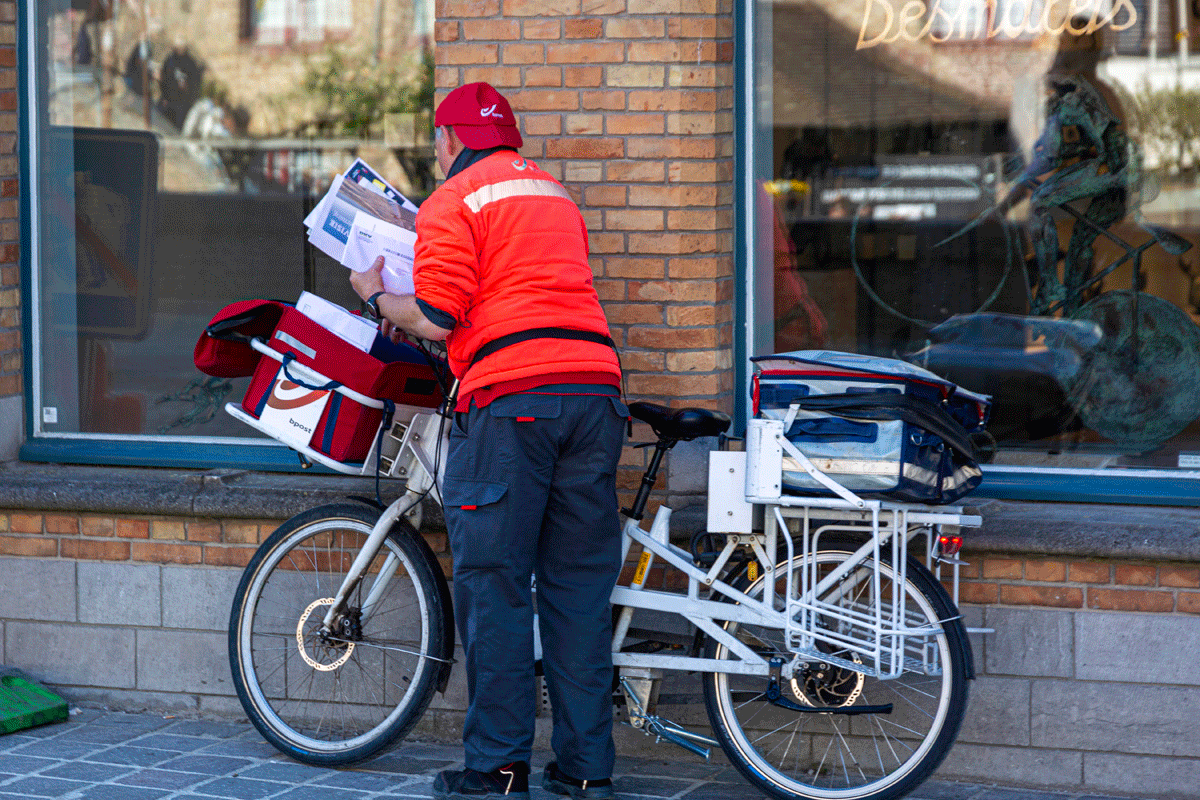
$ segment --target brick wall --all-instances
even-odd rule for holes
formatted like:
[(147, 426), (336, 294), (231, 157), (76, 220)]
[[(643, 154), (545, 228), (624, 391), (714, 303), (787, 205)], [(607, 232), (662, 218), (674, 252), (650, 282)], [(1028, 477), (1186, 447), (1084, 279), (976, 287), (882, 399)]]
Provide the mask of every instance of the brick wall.
[[(126, 516), (79, 513), (41, 513), (13, 510), (0, 510), (0, 555), (78, 560), (243, 568), (247, 564), (257, 548), (279, 525), (281, 521), (267, 520)], [(450, 576), (450, 562), (446, 534), (440, 531), (425, 532), (425, 539), (438, 556), (446, 575)]]
[(732, 11), (728, 0), (478, 0), (438, 0), (437, 13), (436, 83), (440, 96), (461, 83), (486, 79), (507, 95), (520, 119), (525, 143), (522, 152), (563, 181), (583, 210), (590, 231), (593, 273), (628, 374), (628, 391), (637, 398), (728, 408), (731, 404), (733, 166)]
[(1068, 560), (1035, 556), (1023, 558), (989, 554), (966, 554), (969, 565), (961, 570), (960, 600), (963, 604), (1048, 607), (1052, 608), (1165, 613), (1178, 612), (1200, 614), (1200, 567), (1186, 564), (1141, 562), (1116, 562), (1105, 560)]
[[(439, 0), (436, 10), (436, 84), (440, 97), (460, 84), (486, 79), (507, 95), (520, 120), (525, 144), (521, 152), (562, 180), (582, 210), (588, 226), (595, 283), (621, 353), (630, 397), (676, 406), (693, 405), (732, 410), (733, 232), (733, 21), (731, 0)], [(646, 450), (627, 451), (618, 481), (626, 504), (639, 483)], [(649, 430), (637, 430), (634, 441), (652, 440)]]
[(10, 0), (3, 0), (0, 4), (0, 398), (20, 395), (22, 390), (22, 362), (20, 336), (18, 194), (17, 133), (16, 4)]

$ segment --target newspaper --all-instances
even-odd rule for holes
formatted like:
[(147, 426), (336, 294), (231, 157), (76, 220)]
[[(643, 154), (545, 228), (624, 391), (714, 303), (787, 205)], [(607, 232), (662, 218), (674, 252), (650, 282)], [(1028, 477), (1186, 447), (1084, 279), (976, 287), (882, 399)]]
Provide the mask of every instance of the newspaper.
[(379, 255), (386, 257), (383, 276), (384, 288), (391, 293), (410, 294), (414, 292), (412, 274), (416, 237), (415, 224), (417, 207), (381, 177), (361, 159), (356, 159), (349, 169), (337, 176), (322, 199), (304, 221), (310, 243), (352, 270), (360, 273), (370, 268)]

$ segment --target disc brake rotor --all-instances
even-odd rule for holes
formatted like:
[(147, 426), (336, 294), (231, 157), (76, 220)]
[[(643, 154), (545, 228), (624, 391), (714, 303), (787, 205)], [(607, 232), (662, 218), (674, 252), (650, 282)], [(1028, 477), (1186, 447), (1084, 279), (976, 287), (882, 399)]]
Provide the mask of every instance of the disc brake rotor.
[(333, 606), (334, 598), (322, 598), (312, 602), (301, 615), (298, 622), (295, 635), (300, 656), (310, 668), (320, 671), (332, 671), (340, 667), (349, 659), (355, 648), (354, 641), (334, 640), (320, 634), (320, 624), (316, 624), (306, 635), (306, 624), (317, 608)]
[[(836, 666), (827, 662), (819, 662), (815, 664), (809, 664), (794, 672), (790, 682), (792, 692), (799, 702), (809, 706), (832, 707), (851, 706), (861, 694), (865, 679), (864, 674), (847, 668)], [(855, 663), (862, 663), (858, 654), (849, 654)]]

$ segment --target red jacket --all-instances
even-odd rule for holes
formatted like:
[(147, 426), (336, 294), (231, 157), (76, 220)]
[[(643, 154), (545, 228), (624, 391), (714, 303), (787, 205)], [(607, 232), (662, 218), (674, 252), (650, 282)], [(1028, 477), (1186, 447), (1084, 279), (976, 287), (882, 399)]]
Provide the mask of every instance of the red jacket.
[(460, 397), (492, 384), (554, 374), (593, 373), (612, 375), (614, 385), (620, 382), (620, 370), (613, 348), (594, 342), (542, 338), (518, 343), (489, 354), (468, 369), (475, 352), (485, 344), (507, 334), (542, 327), (561, 327), (609, 335), (609, 328), (592, 283), (586, 228), (580, 212), (563, 186), (550, 175), (512, 151), (499, 150), (446, 181), (421, 206), (417, 216), (414, 273), (416, 298), (456, 320), (447, 342), (450, 367), (460, 382)]

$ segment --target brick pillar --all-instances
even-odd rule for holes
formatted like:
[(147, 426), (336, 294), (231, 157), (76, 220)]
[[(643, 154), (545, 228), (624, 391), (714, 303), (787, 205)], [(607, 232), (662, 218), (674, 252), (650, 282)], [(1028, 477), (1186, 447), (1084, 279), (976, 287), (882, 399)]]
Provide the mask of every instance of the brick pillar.
[[(677, 407), (691, 405), (732, 411), (733, 230), (733, 0), (438, 0), (435, 32), (438, 100), (457, 85), (485, 79), (508, 96), (522, 124), (523, 154), (562, 180), (580, 206), (589, 229), (593, 275), (625, 367), (629, 396)], [(627, 452), (620, 481), (625, 502), (637, 485), (645, 450)], [(634, 441), (652, 440), (649, 430), (635, 430)]]
[(724, 0), (438, 0), (436, 30), (436, 83), (440, 97), (459, 84), (485, 79), (506, 94), (521, 120), (525, 154), (564, 182), (582, 208), (589, 230), (595, 282), (621, 351), (631, 397), (671, 404), (732, 408), (733, 192), (732, 4)]
[(16, 28), (16, 2), (4, 0), (0, 4), (0, 461), (14, 458), (23, 433), (22, 422), (22, 361), (20, 331), (20, 292), (18, 204), (18, 170), (16, 145), (18, 121), (17, 111)]

